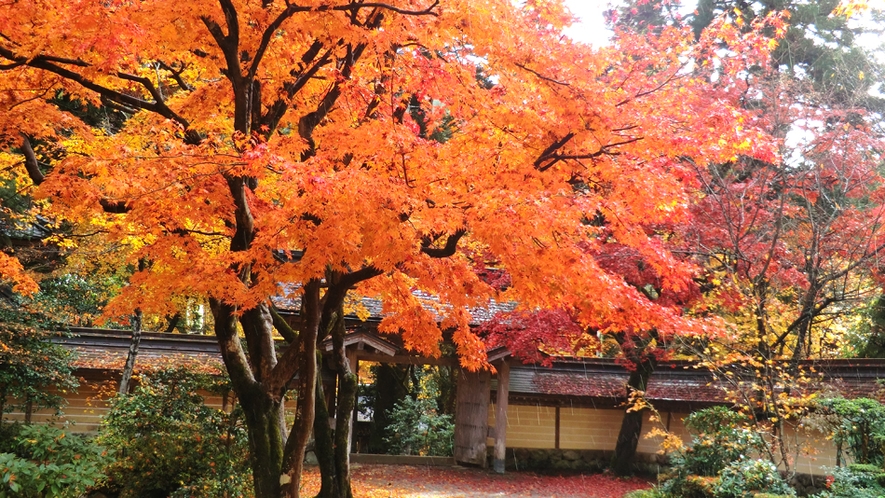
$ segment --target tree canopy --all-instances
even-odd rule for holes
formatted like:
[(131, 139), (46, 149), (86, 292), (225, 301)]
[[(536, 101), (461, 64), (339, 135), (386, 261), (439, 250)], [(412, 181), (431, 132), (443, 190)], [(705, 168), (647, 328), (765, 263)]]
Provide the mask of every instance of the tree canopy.
[[(464, 367), (485, 367), (485, 346), (471, 330), (468, 308), (496, 299), (517, 301), (525, 309), (566, 307), (581, 326), (613, 331), (654, 330), (662, 336), (711, 330), (708, 322), (686, 318), (676, 299), (652, 299), (606, 260), (611, 241), (653, 269), (658, 295), (681, 295), (695, 285), (696, 270), (667, 249), (674, 232), (662, 228), (686, 216), (697, 165), (725, 163), (739, 154), (773, 162), (776, 153), (753, 111), (740, 107), (740, 78), (773, 48), (766, 37), (723, 18), (696, 40), (690, 30), (668, 26), (654, 33), (621, 32), (612, 46), (594, 49), (561, 36), (570, 14), (556, 1), (403, 0), (390, 3), (324, 0), (243, 2), (234, 0), (71, 2), (48, 0), (0, 4), (0, 160), (18, 186), (31, 184), (42, 215), (128, 248), (128, 265), (146, 262), (105, 310), (109, 316), (174, 313), (174, 299), (201, 295), (209, 300), (225, 364), (245, 411), (258, 496), (296, 495), (304, 449), (312, 422), (316, 341), (330, 333), (349, 289), (384, 300), (381, 330), (402, 335), (408, 348), (436, 355), (442, 330), (451, 329)], [(300, 324), (286, 334), (291, 345), (276, 354), (271, 296), (290, 291), (301, 301)], [(297, 418), (288, 439), (281, 430), (280, 403), (297, 372)], [(0, 274), (24, 293), (35, 287), (13, 257), (0, 255)], [(506, 270), (510, 283), (504, 292), (478, 278), (476, 266)], [(59, 153), (38, 158), (32, 143), (52, 143)], [(77, 108), (104, 110), (108, 119), (87, 119)], [(414, 294), (419, 290), (439, 300), (432, 310)], [(759, 28), (780, 29), (773, 19), (758, 22)]]

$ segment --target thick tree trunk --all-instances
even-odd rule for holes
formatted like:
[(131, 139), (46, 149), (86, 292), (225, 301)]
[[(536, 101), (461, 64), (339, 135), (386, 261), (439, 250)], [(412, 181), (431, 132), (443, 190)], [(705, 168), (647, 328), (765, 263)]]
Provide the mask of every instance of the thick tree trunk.
[(296, 386), (297, 396), (295, 420), (284, 451), (284, 458), (280, 478), (281, 496), (299, 498), (301, 479), (306, 451), (314, 425), (315, 415), (315, 390), (318, 379), (317, 344), (322, 306), (320, 296), (320, 282), (315, 280), (305, 284), (302, 299), (302, 328), (299, 333), (298, 348), (294, 359), (298, 364), (298, 376)]
[(335, 359), (338, 375), (338, 383), (334, 453), (337, 470), (337, 485), (338, 495), (333, 498), (352, 498), (349, 455), (350, 455), (353, 414), (356, 402), (358, 382), (356, 373), (352, 370), (349, 359), (346, 354), (346, 350), (344, 342), (346, 331), (343, 316), (343, 305), (338, 312), (338, 319), (332, 333)]
[[(641, 434), (644, 415), (647, 409), (627, 411), (624, 416), (617, 441), (612, 466), (613, 471), (618, 475), (627, 475), (631, 473), (631, 465), (633, 461)], [(627, 383), (628, 395), (635, 391), (646, 391), (648, 380), (655, 368), (656, 362), (653, 355), (647, 354), (635, 362), (636, 368), (631, 373)]]
[(322, 476), (322, 488), (317, 498), (352, 498), (349, 458), (351, 445), (352, 417), (356, 401), (358, 381), (356, 375), (351, 367), (344, 343), (346, 332), (343, 316), (343, 306), (340, 306), (335, 316), (334, 324), (331, 328), (333, 344), (333, 353), (338, 374), (338, 387), (336, 395), (336, 425), (333, 437), (326, 420), (318, 420), (322, 416), (329, 417), (324, 397), (317, 395), (317, 415), (318, 419), (315, 423), (315, 435)]
[(329, 424), (329, 414), (321, 380), (318, 379), (316, 391), (316, 416), (314, 422), (315, 451), (320, 469), (321, 479), (321, 489), (316, 498), (325, 498), (338, 496), (337, 485), (338, 481), (335, 460), (333, 434)]
[(256, 498), (276, 498), (281, 496), (281, 471), (283, 459), (283, 445), (279, 430), (280, 424), (280, 415), (279, 404), (259, 392), (249, 401), (240, 402), (243, 408), (249, 437), (250, 449), (250, 457)]
[[(253, 368), (260, 364), (269, 365), (258, 357), (251, 362), (246, 357), (237, 330), (240, 319), (245, 333), (272, 336), (272, 324), (259, 312), (243, 313), (242, 317), (238, 320), (239, 313), (235, 307), (215, 301), (211, 301), (215, 323), (215, 330), (224, 362), (234, 391), (243, 409), (250, 444), (250, 461), (253, 473), (253, 480), (256, 498), (278, 498), (280, 494), (280, 483), (283, 455), (283, 443), (280, 431), (281, 419), (281, 395), (274, 400), (259, 380), (263, 376)], [(260, 351), (249, 350), (251, 354), (258, 356)]]

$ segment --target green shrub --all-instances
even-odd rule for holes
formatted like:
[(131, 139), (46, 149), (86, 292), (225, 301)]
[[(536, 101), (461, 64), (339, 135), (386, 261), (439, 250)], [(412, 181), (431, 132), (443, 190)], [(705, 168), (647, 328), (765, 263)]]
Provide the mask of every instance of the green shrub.
[(101, 482), (105, 477), (102, 469), (109, 461), (104, 449), (88, 438), (78, 435), (73, 435), (57, 427), (32, 425), (34, 426), (19, 426), (10, 442), (15, 452), (0, 453), (0, 498), (78, 497)]
[(436, 403), (433, 399), (423, 398), (414, 399), (408, 396), (395, 405), (387, 417), (392, 421), (388, 426), (388, 435), (385, 439), (391, 454), (449, 456), (453, 455), (454, 426), (451, 416), (438, 414), (436, 407)]
[[(876, 498), (885, 495), (885, 489), (879, 484), (876, 473), (852, 470), (851, 468), (839, 467), (827, 469), (832, 476), (828, 488), (815, 496), (819, 498)], [(876, 472), (880, 472), (877, 468)]]
[(773, 463), (767, 460), (755, 459), (744, 459), (732, 463), (720, 472), (718, 482), (714, 487), (714, 494), (716, 498), (752, 498), (755, 494), (762, 492), (780, 495), (795, 496), (795, 493), (784, 480)]
[(665, 498), (665, 496), (657, 487), (652, 489), (642, 490), (637, 490), (629, 492), (622, 497), (624, 498)]
[(236, 411), (231, 414), (207, 406), (198, 391), (217, 391), (226, 387), (223, 380), (180, 369), (160, 372), (141, 378), (141, 383), (130, 395), (120, 395), (111, 400), (109, 412), (102, 423), (100, 439), (114, 454), (116, 461), (109, 467), (110, 489), (119, 491), (121, 497), (199, 497), (244, 496), (252, 493), (246, 434)]
[(854, 463), (847, 466), (852, 471), (858, 473), (864, 473), (877, 474), (882, 472), (882, 470), (879, 466), (871, 464), (861, 463)]
[[(673, 454), (671, 458), (672, 468), (662, 479), (661, 489), (665, 496), (677, 498), (711, 498), (715, 496), (752, 496), (752, 494), (727, 494), (748, 491), (763, 491), (780, 493), (780, 491), (748, 486), (758, 478), (765, 480), (753, 472), (764, 473), (762, 467), (745, 469), (740, 466), (746, 461), (745, 455), (758, 451), (763, 445), (761, 437), (746, 427), (750, 420), (744, 415), (724, 407), (715, 407), (695, 412), (686, 418), (685, 425), (694, 433), (691, 446), (683, 451)], [(787, 486), (787, 492), (792, 493)]]
[(696, 433), (691, 446), (685, 451), (683, 464), (687, 466), (690, 474), (709, 476), (715, 476), (732, 463), (740, 460), (747, 454), (762, 448), (764, 443), (756, 432), (746, 427), (749, 422), (748, 416), (724, 407), (714, 407), (692, 413), (685, 420), (685, 426)]
[(867, 398), (846, 399), (842, 398), (821, 399), (818, 403), (817, 415), (824, 423), (824, 429), (830, 432), (839, 453), (845, 450), (857, 463), (881, 466), (885, 461), (885, 406), (876, 400)]

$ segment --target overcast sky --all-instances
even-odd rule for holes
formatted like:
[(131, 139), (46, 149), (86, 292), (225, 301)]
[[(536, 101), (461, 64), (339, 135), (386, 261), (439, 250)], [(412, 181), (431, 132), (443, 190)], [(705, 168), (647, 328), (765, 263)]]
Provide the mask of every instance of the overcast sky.
[(598, 45), (604, 44), (608, 36), (602, 14), (609, 4), (609, 0), (565, 0), (566, 4), (575, 15), (581, 18), (581, 23), (567, 30), (567, 34), (574, 39), (583, 41)]

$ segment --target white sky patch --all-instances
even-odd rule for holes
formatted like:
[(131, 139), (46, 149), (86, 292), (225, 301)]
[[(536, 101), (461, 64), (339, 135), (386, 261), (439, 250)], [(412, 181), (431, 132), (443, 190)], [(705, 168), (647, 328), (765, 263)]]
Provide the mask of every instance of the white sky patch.
[(564, 2), (572, 13), (580, 18), (580, 22), (565, 30), (566, 35), (574, 40), (584, 42), (598, 47), (607, 44), (612, 34), (605, 24), (603, 13), (612, 8), (610, 0), (565, 0)]

